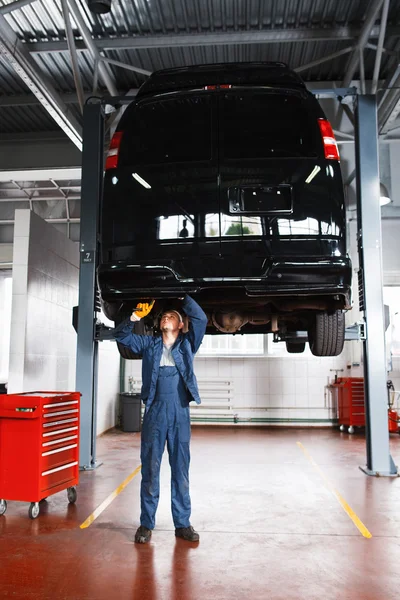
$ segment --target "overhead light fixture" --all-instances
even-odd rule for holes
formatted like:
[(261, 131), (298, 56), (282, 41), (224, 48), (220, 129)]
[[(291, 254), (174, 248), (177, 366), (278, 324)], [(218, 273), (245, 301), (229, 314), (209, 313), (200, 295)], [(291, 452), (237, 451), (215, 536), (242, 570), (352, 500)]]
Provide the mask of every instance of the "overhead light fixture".
[(112, 0), (88, 0), (88, 5), (91, 12), (98, 14), (102, 14), (109, 13), (111, 10), (111, 6)]
[(136, 173), (132, 173), (133, 178), (138, 181), (141, 185), (147, 189), (151, 189), (151, 186), (141, 177)]
[(319, 172), (321, 169), (321, 167), (317, 165), (316, 165), (305, 181), (305, 183), (309, 184), (312, 180)]
[(388, 205), (391, 201), (391, 197), (390, 199), (389, 193), (385, 185), (381, 182), (380, 183), (380, 206)]

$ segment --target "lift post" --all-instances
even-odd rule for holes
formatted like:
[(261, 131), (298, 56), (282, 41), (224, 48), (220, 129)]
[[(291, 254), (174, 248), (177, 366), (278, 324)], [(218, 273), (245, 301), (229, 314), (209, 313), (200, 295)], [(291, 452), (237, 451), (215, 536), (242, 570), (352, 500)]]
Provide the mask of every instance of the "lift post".
[(383, 293), (382, 246), (379, 165), (377, 115), (376, 95), (359, 95), (356, 99), (355, 153), (356, 157), (358, 244), (360, 266), (359, 287), (361, 292), (360, 308), (364, 313), (366, 324), (366, 338), (363, 343), (367, 457), (367, 467), (359, 467), (368, 475), (397, 476), (397, 469), (390, 454), (388, 423), (385, 348), (384, 331), (385, 333)]
[(96, 102), (88, 102), (84, 108), (81, 210), (79, 296), (77, 334), (76, 390), (81, 392), (80, 455), (79, 462), (80, 468), (87, 470), (96, 468), (96, 446), (98, 342), (95, 338), (96, 308), (96, 271), (98, 256), (99, 209), (103, 183), (104, 108), (100, 100)]
[(112, 331), (104, 326), (96, 327), (97, 297), (96, 271), (98, 264), (98, 253), (99, 217), (103, 186), (105, 119), (107, 105), (120, 106), (132, 102), (132, 96), (118, 97), (90, 98), (85, 105), (83, 116), (83, 139), (80, 248), (79, 300), (78, 310), (76, 376), (76, 390), (81, 392), (81, 418), (80, 455), (79, 464), (81, 469), (90, 470), (100, 466), (96, 461), (97, 388), (98, 374), (98, 343), (103, 340), (112, 339)]

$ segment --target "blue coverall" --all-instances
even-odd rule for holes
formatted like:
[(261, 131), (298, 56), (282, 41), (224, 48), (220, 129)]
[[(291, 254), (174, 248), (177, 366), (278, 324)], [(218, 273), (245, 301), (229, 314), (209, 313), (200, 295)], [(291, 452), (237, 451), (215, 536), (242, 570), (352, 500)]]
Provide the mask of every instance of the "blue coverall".
[(184, 334), (180, 333), (171, 351), (176, 366), (160, 366), (163, 349), (162, 335), (155, 337), (132, 334), (132, 322), (128, 319), (119, 325), (114, 331), (115, 339), (130, 348), (133, 352), (142, 356), (142, 386), (141, 397), (145, 405), (141, 442), (142, 479), (141, 486), (141, 525), (154, 530), (156, 512), (159, 499), (159, 477), (161, 461), (166, 441), (171, 469), (171, 508), (175, 528), (189, 527), (191, 508), (189, 489), (190, 439), (190, 425), (189, 402), (193, 400), (199, 405), (201, 401), (193, 368), (193, 360), (205, 334), (207, 317), (201, 308), (190, 296), (186, 296), (181, 307), (190, 320), (189, 331)]

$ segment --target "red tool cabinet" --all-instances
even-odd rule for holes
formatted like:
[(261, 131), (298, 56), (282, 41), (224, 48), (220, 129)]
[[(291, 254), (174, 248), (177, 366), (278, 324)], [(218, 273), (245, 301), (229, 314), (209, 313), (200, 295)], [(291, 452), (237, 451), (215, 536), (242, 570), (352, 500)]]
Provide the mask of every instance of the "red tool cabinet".
[(338, 410), (339, 424), (342, 431), (348, 426), (349, 433), (354, 433), (354, 427), (365, 427), (365, 421), (364, 386), (364, 378), (360, 377), (348, 377), (346, 378), (338, 378), (337, 383), (334, 384), (338, 392)]
[(29, 517), (36, 518), (39, 513), (39, 502), (51, 495), (66, 489), (69, 502), (74, 503), (77, 497), (76, 486), (79, 481), (79, 450), (80, 392), (31, 392), (19, 394), (0, 395), (0, 515), (5, 514), (8, 500), (30, 502)]

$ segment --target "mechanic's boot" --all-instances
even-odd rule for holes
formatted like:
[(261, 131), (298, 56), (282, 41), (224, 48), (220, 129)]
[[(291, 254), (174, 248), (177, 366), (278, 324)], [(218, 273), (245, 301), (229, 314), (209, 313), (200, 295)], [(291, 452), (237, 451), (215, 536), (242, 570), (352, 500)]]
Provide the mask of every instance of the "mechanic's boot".
[(136, 532), (134, 541), (137, 543), (144, 544), (150, 541), (152, 533), (152, 530), (149, 529), (144, 526), (140, 525)]
[(199, 541), (200, 537), (198, 533), (194, 530), (193, 526), (188, 526), (190, 527), (180, 528), (176, 528), (175, 531), (175, 536), (191, 542), (195, 542)]

